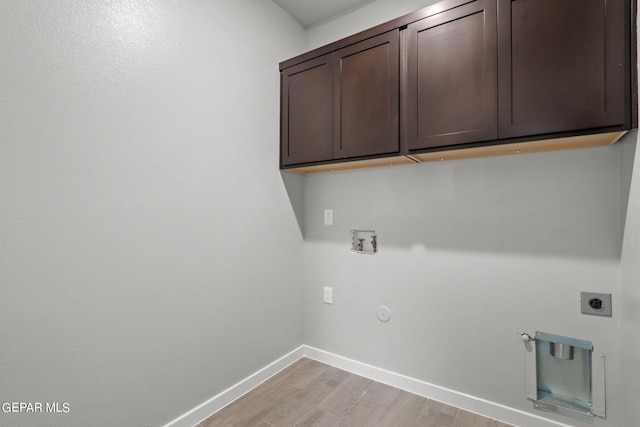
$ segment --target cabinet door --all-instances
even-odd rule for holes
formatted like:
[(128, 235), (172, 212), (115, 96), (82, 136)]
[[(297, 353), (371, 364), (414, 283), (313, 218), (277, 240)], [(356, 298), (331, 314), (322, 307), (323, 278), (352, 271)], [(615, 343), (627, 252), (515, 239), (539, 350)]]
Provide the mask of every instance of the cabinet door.
[(433, 15), (409, 25), (407, 29), (407, 73), (406, 92), (403, 98), (405, 116), (404, 133), (409, 150), (414, 150), (497, 139), (497, 51), (496, 2), (480, 0)]
[(499, 136), (503, 138), (620, 125), (625, 123), (625, 92), (628, 63), (625, 52), (628, 46), (625, 37), (625, 0), (498, 0), (499, 14), (499, 62), (500, 84)]
[(333, 148), (333, 75), (332, 56), (329, 54), (281, 71), (281, 166), (331, 160)]
[(393, 153), (398, 153), (399, 146), (399, 30), (394, 30), (334, 52), (335, 87), (334, 92), (334, 158), (339, 159)]

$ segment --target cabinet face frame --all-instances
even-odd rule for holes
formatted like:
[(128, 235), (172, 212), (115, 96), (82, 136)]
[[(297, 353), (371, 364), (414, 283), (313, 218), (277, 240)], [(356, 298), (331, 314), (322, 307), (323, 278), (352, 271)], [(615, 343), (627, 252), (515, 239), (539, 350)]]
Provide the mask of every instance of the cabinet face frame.
[[(281, 71), (281, 140), (280, 167), (311, 162), (332, 160), (333, 148), (333, 67), (332, 54), (327, 54)], [(302, 79), (300, 87), (296, 87), (296, 79)]]
[[(526, 80), (514, 75), (520, 70), (526, 70), (525, 62), (551, 55), (562, 60), (561, 50), (563, 43), (575, 43), (586, 35), (575, 31), (567, 30), (567, 26), (558, 25), (549, 29), (566, 36), (562, 42), (551, 37), (537, 37), (539, 44), (535, 43), (536, 37), (519, 31), (519, 26), (526, 24), (514, 21), (514, 8), (525, 8), (531, 4), (531, 10), (521, 14), (531, 20), (550, 21), (544, 16), (548, 9), (535, 0), (498, 0), (499, 107), (499, 139), (601, 128), (613, 130), (629, 129), (631, 125), (631, 94), (630, 75), (631, 41), (624, 35), (629, 33), (631, 3), (627, 0), (586, 0), (574, 1), (571, 5), (565, 1), (552, 3), (557, 7), (566, 6), (565, 16), (577, 11), (575, 6), (600, 6), (603, 12), (602, 21), (602, 38), (593, 42), (594, 46), (584, 45), (584, 52), (571, 51), (578, 57), (569, 59), (563, 63), (539, 61), (541, 72), (528, 76)], [(576, 67), (574, 77), (579, 80), (581, 73), (602, 76), (603, 92), (599, 100), (595, 84), (592, 90), (582, 88), (584, 92), (566, 90), (557, 83), (561, 81), (559, 76), (545, 81), (545, 76), (562, 75), (563, 81), (571, 83), (571, 76), (561, 74), (571, 67)], [(600, 104), (600, 110), (593, 113), (556, 109), (554, 103), (545, 102), (549, 110), (543, 111), (540, 103), (531, 98), (545, 91), (549, 87), (555, 88), (554, 94), (569, 106), (568, 98), (578, 107), (580, 97), (586, 103)], [(584, 24), (580, 29), (590, 35), (598, 30)], [(600, 49), (604, 54), (594, 60), (592, 52)], [(583, 69), (577, 70), (578, 60), (587, 65)], [(544, 114), (542, 118), (535, 117)], [(519, 47), (522, 51), (516, 52)]]
[[(493, 140), (497, 139), (497, 43), (496, 0), (478, 0), (434, 14), (409, 25), (406, 30), (403, 64), (406, 68), (402, 94), (403, 106), (403, 144), (409, 151)], [(463, 23), (471, 30), (463, 35), (457, 25)], [(470, 92), (456, 93), (461, 83)], [(471, 19), (476, 27), (468, 27)], [(425, 43), (427, 48), (421, 48), (420, 43)], [(472, 34), (477, 30), (482, 34)]]

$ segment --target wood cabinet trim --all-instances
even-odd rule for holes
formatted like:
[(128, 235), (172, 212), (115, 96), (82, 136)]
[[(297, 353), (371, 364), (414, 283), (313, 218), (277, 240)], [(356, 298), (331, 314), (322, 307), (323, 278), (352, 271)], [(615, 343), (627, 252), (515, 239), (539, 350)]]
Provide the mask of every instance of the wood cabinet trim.
[(569, 137), (521, 142), (504, 143), (495, 145), (457, 149), (382, 158), (316, 165), (293, 167), (286, 170), (301, 173), (314, 173), (331, 172), (374, 167), (408, 165), (418, 163), (422, 163), (506, 155), (517, 155), (540, 152), (611, 145), (617, 142), (625, 135), (626, 131), (583, 135)]
[(357, 33), (337, 41), (302, 54), (281, 62), (279, 66), (280, 71), (290, 67), (317, 57), (330, 53), (348, 46), (379, 35), (387, 32), (402, 28), (414, 22), (450, 9), (454, 8), (478, 1), (479, 0), (444, 0), (438, 3), (408, 14)]

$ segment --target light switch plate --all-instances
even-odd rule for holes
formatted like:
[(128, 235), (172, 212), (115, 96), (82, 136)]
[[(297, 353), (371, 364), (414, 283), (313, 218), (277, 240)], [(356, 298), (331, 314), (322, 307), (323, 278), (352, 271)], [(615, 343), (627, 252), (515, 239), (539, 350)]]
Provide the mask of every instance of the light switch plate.
[(581, 292), (581, 310), (582, 314), (603, 316), (612, 317), (611, 294), (586, 292)]
[(333, 209), (325, 209), (324, 212), (324, 225), (333, 225)]
[(327, 304), (332, 304), (333, 300), (332, 293), (332, 288), (330, 287), (324, 287), (324, 297), (323, 302)]

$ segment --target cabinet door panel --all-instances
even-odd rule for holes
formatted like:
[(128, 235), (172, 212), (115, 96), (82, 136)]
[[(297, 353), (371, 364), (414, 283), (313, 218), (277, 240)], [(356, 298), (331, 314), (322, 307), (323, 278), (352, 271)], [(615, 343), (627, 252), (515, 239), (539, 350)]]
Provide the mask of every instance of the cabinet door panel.
[(331, 160), (333, 148), (333, 73), (332, 58), (330, 54), (282, 71), (281, 94), (281, 165), (288, 165)]
[(625, 17), (624, 0), (499, 0), (499, 68), (501, 76), (500, 98), (499, 134), (502, 138), (621, 125), (625, 124), (625, 69), (628, 64), (625, 57), (626, 43), (624, 37)]
[(409, 25), (407, 29), (407, 84), (404, 98), (406, 117), (406, 137), (409, 150), (420, 149), (490, 140), (497, 138), (497, 61), (496, 8), (495, 1), (477, 1), (435, 15)]
[(334, 159), (365, 156), (399, 152), (399, 31), (395, 30), (342, 49), (334, 53), (335, 73), (334, 115), (335, 124), (334, 145)]

